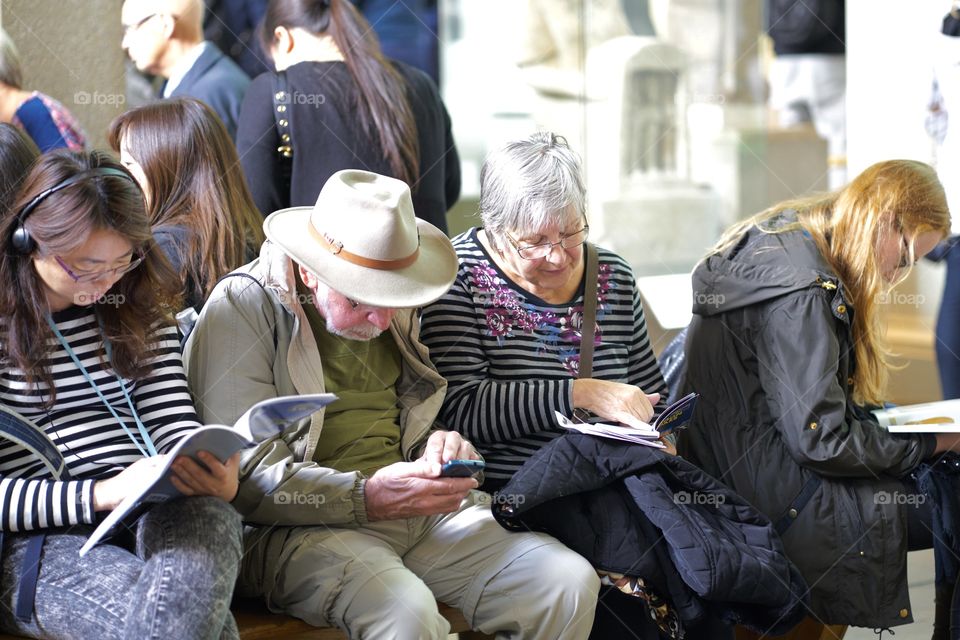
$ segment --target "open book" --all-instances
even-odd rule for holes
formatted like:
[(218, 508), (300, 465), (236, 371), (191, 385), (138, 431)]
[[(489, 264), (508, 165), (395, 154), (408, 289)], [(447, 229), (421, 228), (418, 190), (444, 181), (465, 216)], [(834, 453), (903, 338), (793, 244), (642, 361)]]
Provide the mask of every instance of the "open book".
[(82, 557), (95, 545), (120, 526), (131, 526), (151, 506), (183, 495), (172, 485), (170, 467), (176, 457), (185, 455), (202, 464), (197, 457), (198, 451), (207, 451), (223, 462), (238, 451), (274, 436), (289, 424), (310, 416), (336, 399), (334, 394), (308, 394), (304, 395), (275, 397), (260, 402), (252, 407), (231, 427), (216, 425), (202, 426), (182, 438), (169, 453), (164, 464), (155, 469), (156, 476), (143, 490), (129, 495), (115, 508), (104, 519), (81, 548), (79, 553)]
[(569, 418), (556, 411), (557, 420), (561, 427), (591, 435), (659, 448), (665, 448), (659, 439), (663, 434), (685, 428), (690, 421), (699, 393), (690, 393), (670, 405), (654, 419), (652, 423), (640, 428), (594, 422), (583, 422)]
[(921, 404), (899, 406), (873, 411), (874, 415), (881, 426), (894, 433), (919, 433), (960, 432), (960, 400), (947, 400)]

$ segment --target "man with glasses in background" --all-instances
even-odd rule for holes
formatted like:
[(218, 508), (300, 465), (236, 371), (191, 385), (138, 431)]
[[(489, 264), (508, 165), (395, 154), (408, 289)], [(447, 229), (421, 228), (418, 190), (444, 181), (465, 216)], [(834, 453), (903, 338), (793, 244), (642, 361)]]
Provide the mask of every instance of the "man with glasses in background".
[(125, 0), (121, 12), (123, 31), (122, 48), (141, 72), (162, 76), (165, 80), (160, 97), (190, 96), (205, 102), (216, 112), (226, 126), (231, 138), (235, 138), (240, 106), (250, 80), (243, 70), (213, 44), (204, 40), (202, 24), (204, 9), (203, 0)]

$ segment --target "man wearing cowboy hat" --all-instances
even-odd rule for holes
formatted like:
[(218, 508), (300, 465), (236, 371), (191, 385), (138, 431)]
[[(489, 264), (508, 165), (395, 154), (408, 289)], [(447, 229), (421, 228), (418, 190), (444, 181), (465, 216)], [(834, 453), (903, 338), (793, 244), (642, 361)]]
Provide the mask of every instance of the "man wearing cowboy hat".
[(258, 259), (241, 269), (247, 276), (225, 278), (213, 291), (185, 348), (185, 362), (199, 413), (205, 422), (231, 424), (257, 401), (278, 395), (333, 392), (340, 398), (320, 413), (249, 450), (242, 461), (240, 489), (234, 503), (249, 525), (238, 594), (264, 597), (269, 606), (318, 626), (337, 625), (356, 638), (445, 638), (450, 626), (437, 610), (436, 599), (459, 608), (473, 627), (488, 633), (503, 632), (517, 638), (586, 638), (590, 631), (599, 583), (588, 562), (544, 533), (509, 533), (496, 524), (474, 478), (440, 478), (440, 464), (451, 459), (478, 457), (472, 445), (457, 433), (439, 429), (435, 422), (446, 387), (420, 341), (417, 308), (439, 298), (453, 283), (458, 261), (450, 241), (436, 227), (414, 217), (409, 190), (403, 182), (364, 171), (345, 170), (331, 176), (314, 206), (277, 210), (263, 223), (267, 237)]

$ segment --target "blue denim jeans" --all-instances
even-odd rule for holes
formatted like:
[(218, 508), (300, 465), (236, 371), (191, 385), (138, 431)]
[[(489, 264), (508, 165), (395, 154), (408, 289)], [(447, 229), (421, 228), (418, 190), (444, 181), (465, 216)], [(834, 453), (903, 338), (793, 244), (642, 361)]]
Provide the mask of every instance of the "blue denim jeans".
[(130, 549), (113, 544), (100, 544), (82, 558), (77, 553), (93, 528), (81, 526), (48, 530), (43, 549), (33, 617), (29, 623), (18, 622), (13, 614), (29, 534), (5, 535), (0, 583), (0, 631), (38, 638), (127, 639), (180, 638), (239, 638), (238, 631), (229, 608), (242, 553), (241, 518), (231, 505), (215, 497), (190, 497), (155, 506), (137, 524)]

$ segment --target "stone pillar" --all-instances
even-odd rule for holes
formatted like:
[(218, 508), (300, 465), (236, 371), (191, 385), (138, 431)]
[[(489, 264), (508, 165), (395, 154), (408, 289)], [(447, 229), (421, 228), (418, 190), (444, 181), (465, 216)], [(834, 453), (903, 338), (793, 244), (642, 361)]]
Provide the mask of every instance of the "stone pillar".
[(109, 122), (126, 109), (126, 91), (124, 55), (121, 49), (120, 0), (4, 0), (0, 9), (0, 23), (15, 42), (20, 53), (24, 79), (24, 89), (41, 91), (60, 101), (81, 123), (91, 148), (106, 148), (106, 132)]

